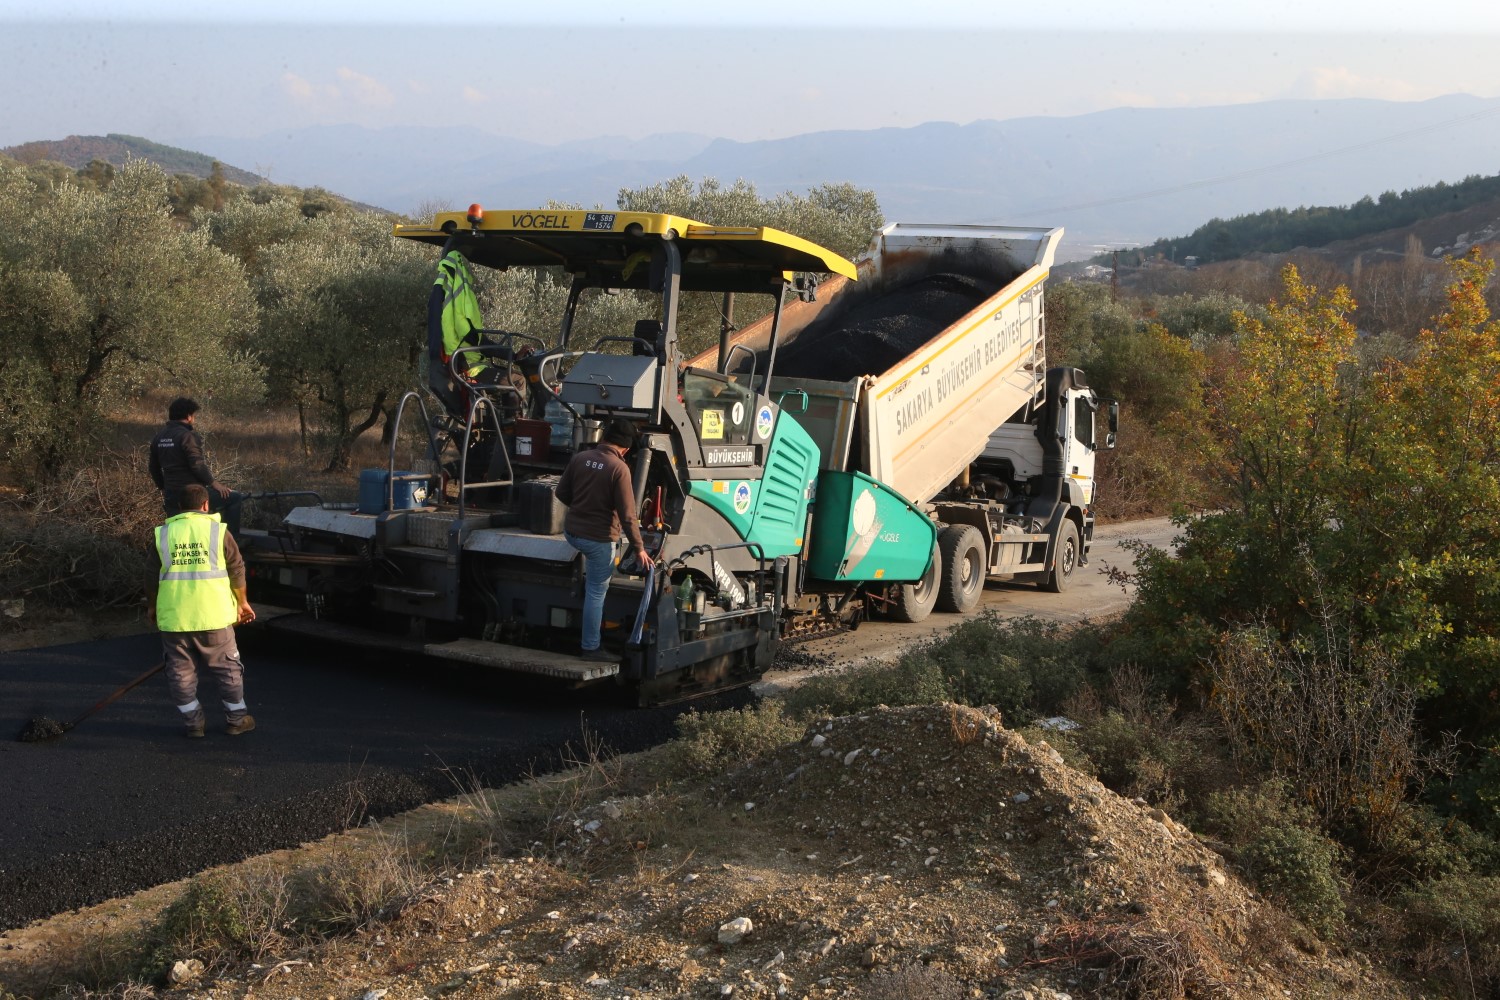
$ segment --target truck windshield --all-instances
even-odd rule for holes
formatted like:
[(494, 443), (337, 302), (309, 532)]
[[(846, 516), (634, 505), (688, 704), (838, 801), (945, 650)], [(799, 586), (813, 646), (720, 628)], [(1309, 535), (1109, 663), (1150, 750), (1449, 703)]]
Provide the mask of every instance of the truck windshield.
[(736, 381), (737, 376), (686, 369), (681, 380), (682, 400), (701, 442), (720, 444), (744, 444), (748, 442), (753, 412), (753, 393)]

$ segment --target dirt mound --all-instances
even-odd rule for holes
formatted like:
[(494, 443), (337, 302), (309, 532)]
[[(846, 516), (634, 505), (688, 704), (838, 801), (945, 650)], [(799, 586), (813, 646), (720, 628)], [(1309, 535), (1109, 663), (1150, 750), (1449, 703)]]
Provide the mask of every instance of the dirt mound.
[[(842, 382), (863, 375), (881, 373), (912, 353), (998, 290), (999, 284), (952, 273), (940, 273), (927, 276), (878, 296), (865, 298), (841, 314), (814, 322), (777, 353), (776, 371), (778, 375)], [(767, 358), (757, 359), (757, 371), (765, 371)]]
[[(946, 705), (821, 720), (796, 743), (715, 777), (674, 783), (641, 761), (661, 761), (660, 750), (637, 759), (635, 776), (581, 807), (565, 794), (537, 807), (551, 832), (509, 859), (448, 880), (394, 921), (332, 944), (304, 965), (244, 970), (202, 985), (210, 994), (276, 998), (375, 995), (392, 1000), (449, 994), (544, 998), (708, 996), (999, 998), (1114, 997), (1394, 997), (1406, 994), (1363, 962), (1323, 955), (1316, 939), (1249, 893), (1215, 855), (1166, 814), (1120, 797), (1064, 765), (1054, 750), (1003, 728), (997, 714)], [(527, 810), (513, 803), (495, 808), (513, 823)]]

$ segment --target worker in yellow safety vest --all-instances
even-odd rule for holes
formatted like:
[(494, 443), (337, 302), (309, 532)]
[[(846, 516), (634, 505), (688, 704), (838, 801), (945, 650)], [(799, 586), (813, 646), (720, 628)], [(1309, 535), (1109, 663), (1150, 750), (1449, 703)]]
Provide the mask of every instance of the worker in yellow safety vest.
[(210, 514), (207, 490), (199, 484), (190, 484), (180, 489), (181, 512), (168, 518), (155, 532), (157, 571), (149, 582), (147, 616), (160, 630), (168, 684), (189, 737), (200, 738), (205, 735), (205, 714), (197, 696), (197, 671), (200, 666), (214, 675), (224, 708), (227, 734), (239, 735), (253, 730), (256, 722), (247, 711), (243, 688), (243, 667), (235, 640), (234, 625), (253, 621), (256, 615), (247, 600), (244, 562), (237, 544), (217, 514)]

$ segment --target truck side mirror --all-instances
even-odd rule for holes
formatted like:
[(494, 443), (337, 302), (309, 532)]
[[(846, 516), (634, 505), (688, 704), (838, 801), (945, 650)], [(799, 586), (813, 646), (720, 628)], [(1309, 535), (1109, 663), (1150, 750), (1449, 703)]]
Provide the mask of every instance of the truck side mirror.
[(1116, 447), (1117, 441), (1119, 418), (1119, 401), (1111, 401), (1108, 405), (1108, 415), (1107, 432), (1105, 440), (1105, 449), (1112, 449)]

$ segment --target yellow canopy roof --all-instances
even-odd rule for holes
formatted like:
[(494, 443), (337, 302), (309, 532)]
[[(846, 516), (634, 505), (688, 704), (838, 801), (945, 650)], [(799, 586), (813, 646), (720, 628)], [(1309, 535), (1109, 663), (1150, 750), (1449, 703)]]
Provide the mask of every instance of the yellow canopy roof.
[(667, 214), (647, 213), (529, 209), (521, 210), (486, 210), (478, 225), (471, 224), (465, 212), (439, 213), (431, 224), (395, 225), (394, 236), (443, 246), (452, 240), (472, 263), (498, 268), (517, 266), (560, 266), (571, 273), (588, 272), (602, 285), (618, 287), (645, 287), (652, 244), (664, 240), (678, 240), (682, 257), (682, 287), (686, 290), (765, 291), (770, 281), (798, 272), (833, 273), (855, 278), (855, 266), (839, 254), (791, 234), (765, 227), (721, 227)]

